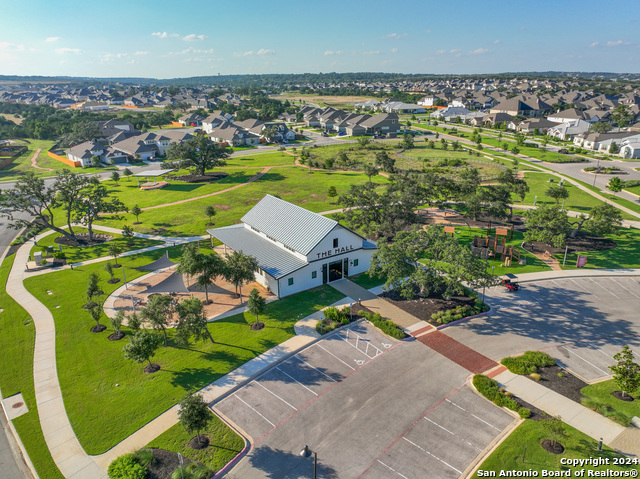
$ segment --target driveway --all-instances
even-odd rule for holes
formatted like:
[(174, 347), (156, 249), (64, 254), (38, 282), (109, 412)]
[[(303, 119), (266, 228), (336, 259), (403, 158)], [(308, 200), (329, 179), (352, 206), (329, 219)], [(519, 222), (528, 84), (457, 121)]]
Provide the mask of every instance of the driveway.
[(331, 337), (322, 340), (278, 365), (214, 406), (215, 410), (250, 436), (253, 448), (227, 476), (234, 478), (286, 478), (313, 477), (313, 458), (300, 457), (299, 452), (306, 445), (318, 454), (318, 477), (371, 478), (405, 477), (410, 478), (439, 477), (457, 477), (516, 419), (470, 390), (465, 383), (471, 373), (418, 341), (398, 342), (388, 338), (367, 323), (359, 323)]
[(621, 350), (625, 343), (634, 349), (636, 357), (640, 357), (640, 277), (578, 277), (521, 282), (521, 290), (512, 294), (502, 287), (487, 289), (487, 301), (496, 311), (489, 316), (478, 318), (446, 328), (442, 332), (496, 361), (500, 361), (505, 356), (518, 354), (527, 350), (545, 350), (562, 364), (590, 383), (611, 375), (607, 366), (614, 365), (613, 355)]

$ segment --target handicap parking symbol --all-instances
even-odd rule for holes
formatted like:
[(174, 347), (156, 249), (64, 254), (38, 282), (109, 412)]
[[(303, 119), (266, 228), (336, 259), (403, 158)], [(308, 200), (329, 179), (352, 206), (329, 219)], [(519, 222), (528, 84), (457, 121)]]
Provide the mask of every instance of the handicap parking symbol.
[(383, 343), (382, 342), (382, 346), (386, 349), (390, 348), (392, 345), (393, 344)]
[(360, 366), (364, 364), (364, 360), (360, 360), (356, 359), (354, 360), (358, 366)]

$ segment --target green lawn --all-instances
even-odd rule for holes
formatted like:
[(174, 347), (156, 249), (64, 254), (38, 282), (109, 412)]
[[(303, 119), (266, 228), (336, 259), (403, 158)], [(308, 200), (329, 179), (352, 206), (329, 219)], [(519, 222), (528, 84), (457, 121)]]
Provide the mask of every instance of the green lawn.
[[(108, 233), (111, 236), (113, 236), (113, 240), (105, 243), (93, 246), (80, 247), (62, 246), (62, 251), (66, 254), (67, 262), (70, 263), (85, 261), (106, 256), (108, 256), (108, 249), (110, 244), (118, 244), (123, 252), (163, 244), (163, 241), (140, 238), (132, 238), (132, 245), (128, 245), (124, 237), (118, 234)], [(59, 233), (54, 233), (41, 239), (36, 246), (33, 246), (30, 253), (31, 257), (35, 251), (40, 251), (45, 247), (51, 246), (55, 252), (60, 251), (60, 245), (55, 243), (55, 239), (63, 235)], [(87, 228), (74, 228), (74, 232), (79, 233), (87, 232)], [(98, 230), (94, 230), (96, 234), (106, 234)]]
[[(597, 450), (598, 442), (579, 431), (565, 424), (564, 428), (568, 436), (560, 441), (565, 448), (565, 453), (558, 455), (550, 454), (541, 447), (541, 441), (548, 438), (540, 422), (530, 420), (526, 420), (506, 439), (497, 448), (479, 467), (473, 478), (482, 477), (477, 471), (527, 471), (532, 470), (540, 472), (544, 470), (561, 471), (571, 470), (573, 477), (573, 472), (580, 469), (604, 471), (605, 468), (614, 471), (628, 471), (633, 468), (637, 469), (637, 466), (629, 466), (613, 465), (613, 459), (622, 456), (605, 446), (601, 452)], [(560, 465), (561, 458), (576, 459), (601, 458), (610, 460), (611, 465), (596, 467), (588, 465), (580, 467)], [(526, 457), (522, 456), (526, 446)]]
[(244, 447), (244, 440), (239, 436), (221, 420), (216, 415), (207, 429), (202, 431), (201, 435), (206, 435), (210, 440), (210, 446), (203, 450), (195, 450), (188, 446), (188, 441), (196, 435), (186, 433), (182, 425), (177, 424), (149, 443), (147, 447), (158, 448), (182, 454), (186, 458), (202, 463), (217, 472), (235, 457)]
[(628, 191), (626, 192), (632, 193), (636, 195), (640, 195), (640, 185), (636, 186), (630, 187), (625, 187), (623, 191)]
[[(195, 391), (214, 381), (244, 363), (294, 335), (293, 326), (299, 317), (304, 317), (342, 298), (341, 294), (327, 286), (294, 295), (269, 304), (265, 313), (260, 318), (267, 326), (259, 331), (252, 331), (248, 325), (255, 318), (239, 314), (211, 323), (209, 328), (217, 343), (199, 342), (186, 349), (173, 346), (173, 332), (169, 331), (170, 347), (160, 349), (153, 360), (162, 366), (161, 372), (151, 375), (143, 373), (143, 366), (124, 359), (121, 350), (127, 339), (115, 342), (108, 341), (109, 330), (99, 334), (92, 334), (89, 330), (92, 325), (89, 314), (80, 307), (85, 302), (84, 293), (90, 272), (97, 272), (102, 278), (101, 286), (107, 295), (120, 285), (107, 285), (102, 263), (70, 269), (26, 279), (24, 286), (54, 314), (56, 326), (56, 353), (59, 378), (69, 417), (80, 442), (89, 454), (102, 453), (178, 402), (187, 393)], [(131, 268), (153, 261), (165, 253), (163, 249), (151, 252), (122, 258), (118, 261), (125, 267), (129, 281), (144, 273)], [(178, 260), (180, 252), (179, 247), (169, 248), (171, 259)], [(102, 323), (107, 324), (107, 317), (103, 315)], [(128, 337), (132, 333), (125, 328)]]
[[(629, 229), (623, 228), (618, 228), (619, 235), (606, 235), (606, 237), (612, 239), (617, 243), (617, 247), (608, 250), (594, 251), (582, 251), (569, 253), (567, 257), (565, 269), (576, 269), (577, 254), (587, 256), (587, 263), (585, 267), (589, 269), (599, 269), (640, 268), (640, 248), (637, 247), (640, 243), (640, 230), (633, 228)], [(563, 259), (563, 254), (554, 255), (561, 263)]]
[(33, 356), (35, 336), (34, 324), (27, 312), (6, 293), (5, 287), (9, 273), (15, 257), (11, 256), (5, 259), (0, 269), (0, 301), (3, 310), (0, 314), (0, 379), (0, 389), (5, 398), (21, 392), (30, 411), (12, 421), (41, 479), (63, 479), (62, 475), (53, 461), (43, 437), (36, 403), (33, 379)]
[(629, 402), (623, 401), (616, 398), (610, 394), (614, 391), (619, 391), (620, 389), (613, 379), (590, 385), (582, 389), (581, 392), (584, 396), (594, 399), (611, 407), (616, 410), (621, 412), (631, 418), (635, 416), (640, 417), (640, 394), (636, 393), (631, 396), (636, 400)]
[(226, 159), (227, 166), (234, 167), (263, 167), (283, 165), (294, 165), (294, 157), (286, 153), (280, 152), (270, 152), (268, 153), (264, 153), (251, 155), (230, 157), (231, 158)]
[[(216, 181), (208, 183), (189, 183), (173, 180), (168, 177), (169, 186), (161, 189), (142, 191), (138, 185), (136, 179), (131, 179), (122, 178), (117, 185), (110, 179), (101, 183), (106, 186), (111, 194), (118, 197), (130, 210), (136, 204), (141, 208), (174, 202), (186, 199), (210, 194), (246, 182), (260, 171), (255, 169), (227, 169), (228, 176)], [(130, 214), (129, 218), (135, 221), (135, 217)], [(141, 183), (147, 180), (141, 178)]]
[(375, 276), (371, 276), (365, 272), (350, 278), (349, 279), (360, 286), (366, 289), (370, 289), (384, 284), (385, 282), (384, 278), (382, 278)]
[[(364, 174), (357, 172), (336, 173), (319, 171), (310, 173), (306, 168), (296, 167), (282, 167), (270, 171), (254, 182), (230, 192), (174, 206), (144, 211), (140, 217), (142, 224), (134, 226), (137, 232), (149, 232), (160, 229), (164, 230), (163, 234), (173, 236), (203, 235), (208, 227), (208, 218), (204, 213), (205, 206), (212, 205), (218, 210), (214, 220), (216, 226), (224, 226), (236, 223), (259, 201), (267, 194), (277, 195), (282, 199), (316, 212), (320, 212), (337, 208), (335, 201), (327, 197), (328, 186), (335, 186), (339, 194), (347, 191), (351, 184), (359, 184), (369, 181)], [(131, 218), (117, 220), (106, 218), (101, 220), (100, 224), (121, 228), (125, 224), (131, 224)], [(374, 182), (382, 184), (388, 182), (386, 178), (378, 176), (373, 178)]]
[[(27, 146), (28, 150), (20, 156), (14, 160), (11, 164), (4, 168), (0, 169), (0, 180), (8, 180), (15, 179), (28, 171), (32, 171), (39, 176), (53, 176), (59, 171), (69, 167), (58, 161), (48, 157), (47, 153), (48, 149), (54, 145), (54, 141), (29, 139), (29, 143), (20, 141), (16, 141), (17, 144)], [(37, 159), (37, 164), (44, 168), (52, 168), (57, 171), (49, 171), (33, 168), (31, 165), (31, 158), (38, 149), (42, 150)]]

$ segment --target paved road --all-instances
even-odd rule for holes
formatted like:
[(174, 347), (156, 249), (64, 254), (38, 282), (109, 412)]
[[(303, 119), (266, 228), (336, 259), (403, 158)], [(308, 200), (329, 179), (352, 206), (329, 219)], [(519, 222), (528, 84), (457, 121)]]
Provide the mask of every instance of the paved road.
[(20, 454), (19, 450), (8, 427), (4, 414), (0, 409), (0, 477), (11, 479), (18, 479), (22, 478), (29, 479), (33, 477), (30, 473)]

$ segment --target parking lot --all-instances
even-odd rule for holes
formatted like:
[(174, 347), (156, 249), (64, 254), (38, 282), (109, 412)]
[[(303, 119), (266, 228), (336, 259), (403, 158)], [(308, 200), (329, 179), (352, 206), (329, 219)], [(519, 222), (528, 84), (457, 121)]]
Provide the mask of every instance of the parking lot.
[(370, 467), (361, 477), (366, 478), (375, 478), (396, 477), (408, 479), (426, 477), (422, 471), (429, 471), (429, 477), (446, 478), (459, 478), (472, 461), (515, 419), (497, 407), (489, 407), (485, 399), (472, 392), (467, 386), (445, 399), (426, 414), (388, 450), (375, 460)]
[(344, 378), (380, 355), (399, 342), (383, 335), (366, 322), (361, 322), (339, 331), (277, 365), (235, 393), (215, 405), (215, 409), (240, 427), (253, 441), (257, 441), (283, 421)]
[(560, 364), (589, 382), (610, 376), (609, 366), (615, 363), (613, 356), (622, 349), (623, 345), (629, 345), (640, 358), (640, 277), (578, 277), (557, 279), (521, 282), (521, 289), (517, 292), (507, 292), (505, 288), (499, 287), (487, 290), (487, 300), (495, 311), (492, 315), (447, 328), (442, 332), (497, 361), (508, 355), (518, 354), (527, 350), (544, 350), (556, 358)]

